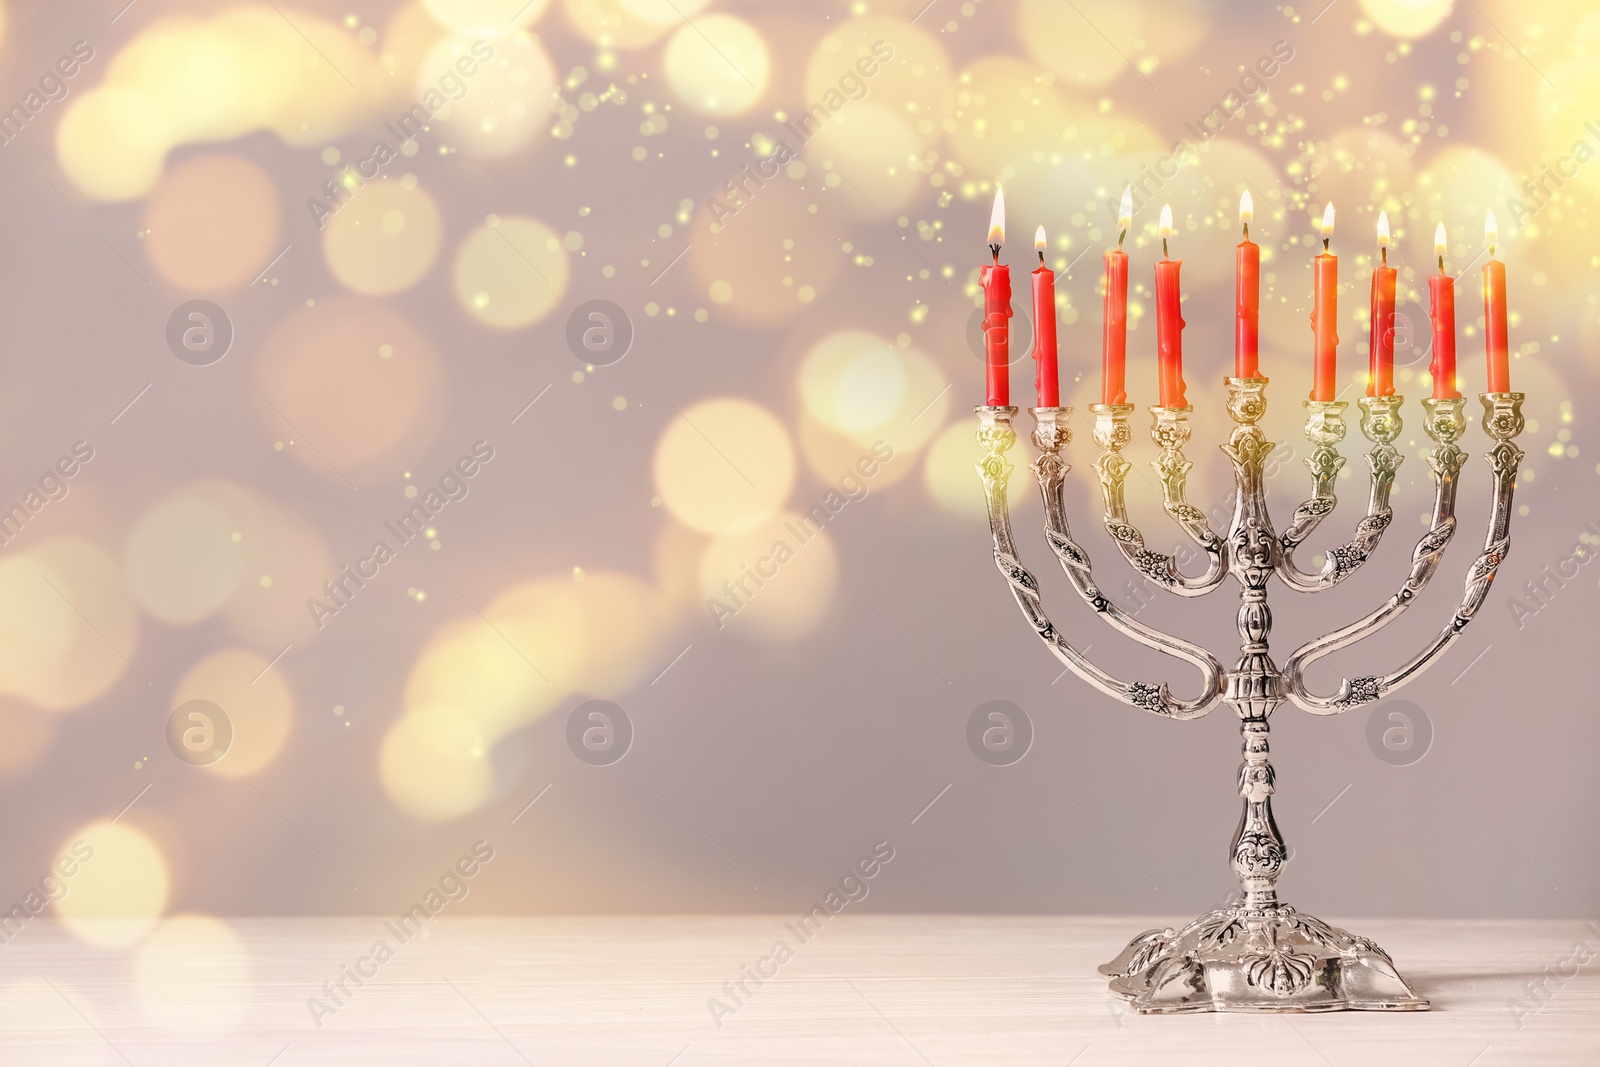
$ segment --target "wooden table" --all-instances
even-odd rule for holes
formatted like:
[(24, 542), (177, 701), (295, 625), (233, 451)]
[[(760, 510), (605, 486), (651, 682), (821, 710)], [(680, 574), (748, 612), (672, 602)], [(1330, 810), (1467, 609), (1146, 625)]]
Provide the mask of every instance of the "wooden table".
[[(203, 939), (188, 949), (103, 949), (84, 945), (51, 921), (36, 919), (0, 950), (0, 1064), (188, 1064), (292, 1067), (303, 1064), (592, 1064), (645, 1066), (871, 1064), (935, 1067), (962, 1064), (1124, 1064), (1493, 1067), (1512, 1064), (1600, 1064), (1600, 926), (1571, 921), (1362, 920), (1344, 923), (1386, 947), (1433, 1011), (1403, 1014), (1133, 1016), (1109, 996), (1094, 969), (1139, 930), (1175, 921), (1139, 918), (839, 915), (806, 942), (795, 934), (790, 916), (493, 919), (453, 917), (446, 911), (404, 945), (382, 919), (261, 919), (233, 921), (234, 948)], [(1543, 1006), (1526, 1001), (1520, 1017), (1507, 1002), (1549, 966)], [(793, 958), (768, 960), (760, 987), (743, 976), (782, 939)], [(345, 977), (343, 997), (334, 983), (366, 955), (361, 986)], [(380, 938), (394, 953), (382, 963), (368, 954)], [(330, 1007), (315, 1026), (308, 999)], [(713, 1020), (712, 997), (728, 1008)]]

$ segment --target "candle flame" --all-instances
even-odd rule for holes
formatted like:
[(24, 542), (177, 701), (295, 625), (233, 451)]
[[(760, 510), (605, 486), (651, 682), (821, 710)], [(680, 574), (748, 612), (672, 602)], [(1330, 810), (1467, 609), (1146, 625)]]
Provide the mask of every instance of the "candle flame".
[(1160, 215), (1159, 232), (1160, 237), (1164, 240), (1172, 236), (1174, 231), (1172, 214), (1170, 205), (1164, 204)]
[(990, 223), (988, 243), (995, 245), (1004, 244), (1004, 227), (1005, 207), (1003, 189), (997, 185)]
[(1496, 218), (1492, 210), (1486, 213), (1484, 227), (1486, 242), (1491, 247), (1491, 255), (1498, 238), (1498, 227)]
[(1120, 205), (1118, 220), (1118, 231), (1125, 231), (1131, 227), (1132, 209), (1132, 201), (1131, 186), (1125, 186)]
[(1241, 193), (1239, 208), (1239, 219), (1242, 225), (1246, 227), (1253, 221), (1253, 202), (1249, 192), (1245, 191)]
[(1377, 224), (1377, 235), (1380, 246), (1385, 249), (1389, 247), (1391, 238), (1389, 221), (1386, 212), (1381, 212)]
[(1036, 250), (1042, 253), (1046, 249), (1047, 241), (1044, 227), (1041, 225), (1036, 229), (1035, 246)]
[(1325, 208), (1321, 223), (1321, 234), (1325, 242), (1331, 239), (1334, 231), (1335, 217), (1335, 209), (1330, 201)]
[(1446, 253), (1447, 245), (1446, 230), (1442, 222), (1437, 225), (1434, 244), (1435, 251), (1437, 256), (1442, 257)]

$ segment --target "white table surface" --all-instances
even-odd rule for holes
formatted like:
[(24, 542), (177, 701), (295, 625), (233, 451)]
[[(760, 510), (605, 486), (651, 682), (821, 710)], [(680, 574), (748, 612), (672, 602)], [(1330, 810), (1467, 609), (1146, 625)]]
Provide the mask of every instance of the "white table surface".
[[(798, 945), (783, 916), (494, 919), (445, 915), (364, 981), (318, 1029), (306, 1002), (387, 934), (382, 919), (258, 919), (231, 922), (240, 950), (192, 955), (89, 947), (49, 920), (35, 920), (0, 950), (0, 1064), (188, 1064), (293, 1067), (304, 1064), (598, 1064), (649, 1067), (833, 1064), (940, 1066), (960, 1064), (1123, 1064), (1495, 1067), (1512, 1064), (1600, 1064), (1600, 924), (1564, 921), (1329, 920), (1378, 941), (1433, 1011), (1396, 1014), (1134, 1016), (1108, 995), (1096, 969), (1132, 935), (1173, 918), (839, 915), (718, 1027), (706, 1003), (780, 939)], [(1518, 1020), (1507, 1002), (1548, 964), (1556, 975), (1565, 963), (1577, 976), (1547, 981), (1547, 1003)], [(1581, 942), (1595, 955), (1585, 965), (1568, 964)]]

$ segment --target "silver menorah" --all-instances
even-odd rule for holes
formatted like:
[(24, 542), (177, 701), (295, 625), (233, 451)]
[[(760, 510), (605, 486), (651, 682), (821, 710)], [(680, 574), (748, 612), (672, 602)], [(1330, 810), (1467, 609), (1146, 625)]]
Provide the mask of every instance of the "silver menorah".
[(1230, 573), (1240, 584), (1240, 659), (1231, 671), (1205, 648), (1158, 630), (1122, 611), (1094, 582), (1088, 555), (1071, 535), (1063, 502), (1070, 407), (1032, 408), (1037, 457), (1031, 465), (1043, 497), (1046, 538), (1076, 592), (1097, 615), (1135, 641), (1194, 665), (1202, 674), (1200, 693), (1188, 700), (1175, 698), (1165, 683), (1125, 682), (1101, 670), (1068, 642), (1045, 614), (1037, 579), (1020, 564), (1006, 507), (1015, 406), (978, 406), (980, 466), (997, 564), (1029, 624), (1061, 662), (1096, 690), (1164, 718), (1195, 719), (1224, 699), (1240, 716), (1243, 756), (1238, 778), (1244, 808), (1229, 851), (1243, 897), (1186, 925), (1141, 933), (1100, 972), (1110, 977), (1110, 989), (1140, 1012), (1243, 1011), (1424, 1010), (1429, 1002), (1415, 994), (1380, 947), (1279, 902), (1275, 886), (1285, 861), (1285, 844), (1271, 810), (1276, 775), (1269, 759), (1269, 717), (1286, 698), (1313, 714), (1335, 714), (1376, 701), (1411, 680), (1453, 644), (1480, 608), (1507, 551), (1515, 479), (1523, 453), (1513, 441), (1523, 429), (1522, 392), (1483, 393), (1483, 427), (1495, 443), (1487, 457), (1495, 482), (1485, 546), (1468, 571), (1462, 602), (1450, 621), (1421, 653), (1388, 674), (1343, 679), (1332, 695), (1312, 693), (1305, 676), (1310, 664), (1381, 629), (1414, 603), (1437, 569), (1456, 527), (1457, 476), (1467, 456), (1457, 444), (1466, 427), (1463, 398), (1423, 400), (1435, 494), (1431, 526), (1414, 547), (1410, 571), (1398, 590), (1373, 612), (1298, 648), (1280, 671), (1269, 654), (1268, 580), (1275, 574), (1297, 592), (1321, 592), (1347, 579), (1369, 558), (1392, 519), (1389, 497), (1402, 456), (1393, 445), (1401, 430), (1401, 395), (1362, 397), (1360, 424), (1371, 446), (1369, 504), (1350, 541), (1327, 552), (1319, 570), (1301, 570), (1294, 553), (1333, 509), (1347, 402), (1306, 400), (1312, 496), (1299, 506), (1284, 533), (1276, 533), (1265, 502), (1264, 461), (1274, 447), (1257, 424), (1264, 413), (1266, 377), (1227, 377), (1227, 411), (1236, 425), (1223, 449), (1232, 462), (1236, 481), (1232, 519), (1225, 539), (1212, 531), (1203, 513), (1185, 499), (1190, 408), (1151, 407), (1165, 510), (1204, 553), (1208, 566), (1199, 576), (1183, 575), (1173, 557), (1152, 551), (1128, 517), (1124, 494), (1132, 404), (1091, 405), (1105, 527), (1127, 561), (1156, 584), (1182, 597), (1213, 592)]

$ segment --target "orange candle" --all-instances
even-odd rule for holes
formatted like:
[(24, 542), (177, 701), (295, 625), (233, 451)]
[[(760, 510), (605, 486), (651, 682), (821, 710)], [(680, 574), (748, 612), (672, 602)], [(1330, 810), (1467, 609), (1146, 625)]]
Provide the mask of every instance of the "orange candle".
[(1509, 354), (1506, 303), (1505, 268), (1502, 262), (1493, 257), (1497, 240), (1497, 222), (1492, 211), (1487, 214), (1485, 225), (1485, 235), (1490, 251), (1490, 260), (1482, 267), (1487, 368), (1487, 391), (1493, 393), (1509, 392)]
[(1430, 371), (1433, 381), (1433, 399), (1453, 399), (1461, 396), (1456, 386), (1455, 290), (1453, 277), (1445, 273), (1443, 259), (1446, 247), (1446, 234), (1442, 222), (1436, 229), (1435, 248), (1440, 272), (1429, 277), (1430, 309), (1433, 332), (1433, 347)]
[(986, 371), (986, 404), (992, 407), (1009, 406), (1009, 331), (1008, 320), (1011, 314), (1011, 293), (1009, 267), (1000, 264), (998, 258), (1004, 235), (1004, 206), (1003, 191), (997, 188), (989, 234), (989, 242), (993, 263), (980, 269), (980, 282), (985, 298), (984, 332)]
[(1367, 396), (1391, 396), (1394, 392), (1394, 320), (1397, 270), (1387, 265), (1387, 254), (1390, 237), (1389, 225), (1386, 212), (1380, 212), (1378, 235), (1382, 259), (1380, 265), (1374, 268), (1371, 283), (1369, 339), (1369, 376), (1367, 388)]
[(1041, 224), (1036, 232), (1036, 248), (1040, 264), (1032, 273), (1033, 288), (1035, 341), (1033, 353), (1036, 364), (1036, 386), (1037, 404), (1041, 407), (1059, 407), (1058, 356), (1056, 328), (1054, 273), (1045, 263), (1046, 234)]
[(1243, 241), (1236, 246), (1235, 376), (1242, 378), (1258, 377), (1259, 297), (1260, 248), (1249, 237), (1249, 227), (1253, 214), (1253, 203), (1247, 191), (1241, 194), (1239, 213), (1243, 234)]
[(1164, 204), (1160, 224), (1160, 231), (1163, 243), (1163, 259), (1155, 266), (1157, 324), (1159, 403), (1162, 407), (1177, 408), (1187, 407), (1186, 389), (1182, 374), (1182, 333), (1185, 323), (1181, 316), (1180, 261), (1167, 258), (1167, 241), (1173, 231), (1170, 206)]
[(1109, 405), (1126, 403), (1125, 378), (1128, 275), (1128, 256), (1120, 249), (1131, 223), (1131, 188), (1125, 188), (1118, 221), (1119, 236), (1116, 249), (1107, 250), (1104, 256), (1103, 288), (1104, 292), (1103, 337), (1102, 403)]
[(1321, 227), (1324, 251), (1314, 258), (1314, 302), (1311, 323), (1314, 334), (1314, 385), (1309, 399), (1320, 401), (1332, 401), (1336, 393), (1336, 355), (1338, 340), (1336, 329), (1337, 309), (1338, 259), (1328, 251), (1334, 225), (1334, 208), (1330, 202), (1325, 209)]

